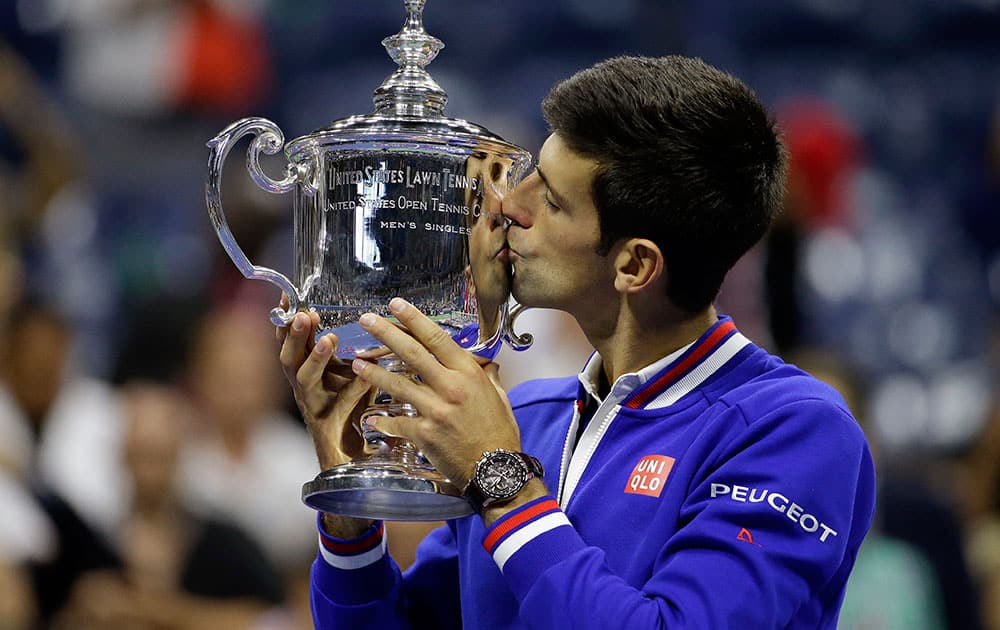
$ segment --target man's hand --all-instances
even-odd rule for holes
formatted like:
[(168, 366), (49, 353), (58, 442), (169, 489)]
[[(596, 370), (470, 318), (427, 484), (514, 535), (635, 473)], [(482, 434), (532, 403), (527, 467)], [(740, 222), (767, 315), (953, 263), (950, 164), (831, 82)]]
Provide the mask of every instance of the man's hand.
[[(319, 325), (319, 316), (314, 312), (299, 312), (288, 326), (276, 328), (276, 337), (281, 344), (280, 361), (286, 378), (292, 386), (295, 398), (313, 440), (320, 466), (324, 470), (349, 462), (363, 453), (364, 441), (358, 429), (357, 421), (371, 399), (372, 390), (369, 383), (355, 377), (349, 366), (336, 357), (337, 338), (330, 333), (313, 342)], [(359, 535), (369, 527), (371, 521), (324, 514), (323, 521), (326, 531), (336, 537), (348, 539)], [(282, 296), (281, 307), (288, 309), (287, 296)]]
[(403, 299), (395, 298), (389, 304), (390, 310), (408, 330), (404, 331), (385, 319), (369, 313), (361, 317), (360, 325), (384, 344), (420, 375), (420, 383), (402, 374), (391, 373), (368, 361), (356, 358), (351, 367), (363, 380), (413, 405), (419, 413), (418, 417), (379, 417), (375, 428), (384, 433), (410, 440), (437, 469), (460, 488), (464, 488), (470, 479), (476, 463), (485, 451), (501, 448), (520, 451), (520, 436), (510, 405), (498, 381), (496, 364), (480, 365), (474, 356), (461, 348), (436, 324)]
[[(368, 403), (370, 386), (356, 378), (348, 365), (336, 357), (337, 337), (331, 334), (325, 335), (314, 343), (320, 317), (314, 312), (299, 312), (288, 326), (276, 327), (276, 337), (281, 344), (280, 361), (285, 376), (292, 387), (296, 401), (314, 442), (320, 464), (324, 470), (349, 461), (363, 452), (363, 440), (356, 427), (356, 421)], [(283, 296), (280, 304), (287, 309), (287, 297)]]

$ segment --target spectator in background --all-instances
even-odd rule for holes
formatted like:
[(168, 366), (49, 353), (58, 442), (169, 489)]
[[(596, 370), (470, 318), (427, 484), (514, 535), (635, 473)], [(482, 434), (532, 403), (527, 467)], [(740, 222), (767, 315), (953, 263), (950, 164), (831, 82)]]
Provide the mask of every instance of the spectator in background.
[[(66, 350), (73, 336), (65, 320), (51, 308), (35, 303), (19, 302), (0, 337), (0, 468), (5, 469), (3, 538), (17, 542), (3, 554), (8, 560), (21, 560), (30, 566), (40, 622), (45, 622), (53, 611), (61, 607), (76, 577), (85, 570), (109, 566), (114, 561), (109, 540), (121, 514), (120, 506), (124, 498), (116, 451), (118, 409), (109, 386), (78, 375), (70, 365)], [(65, 552), (70, 546), (83, 550), (70, 556)]]
[[(81, 163), (71, 128), (28, 63), (0, 37), (0, 191), (0, 342), (0, 502), (5, 508), (0, 533), (0, 626), (16, 628), (42, 626), (62, 603), (75, 577), (85, 569), (106, 564), (110, 556), (105, 535), (116, 518), (117, 473), (103, 457), (112, 445), (116, 411), (108, 387), (77, 372), (70, 347), (76, 335), (64, 312), (53, 305), (64, 299), (67, 287), (51, 280), (38, 282), (39, 265), (53, 204), (81, 176)], [(63, 549), (68, 539), (84, 543), (89, 551), (76, 557), (80, 564), (67, 564)], [(28, 287), (42, 285), (47, 304), (43, 306), (24, 298)], [(52, 242), (49, 247), (64, 248), (66, 243)]]
[(125, 496), (122, 471), (114, 454), (120, 450), (121, 426), (120, 409), (112, 388), (106, 383), (83, 374), (76, 369), (68, 349), (72, 346), (73, 330), (61, 314), (49, 306), (35, 302), (21, 302), (14, 308), (3, 338), (4, 360), (0, 366), (0, 450), (8, 460), (37, 486), (60, 496), (89, 526), (106, 536), (114, 531), (124, 511)]
[(231, 2), (220, 0), (92, 0), (88, 2), (64, 2), (56, 13), (66, 34), (64, 64), (67, 83), (79, 99), (96, 109), (120, 115), (156, 118), (182, 110), (231, 114), (245, 111), (265, 98), (270, 82), (271, 64), (259, 16), (263, 2)]
[(80, 161), (74, 145), (74, 135), (29, 66), (0, 38), (0, 126), (13, 142), (13, 146), (6, 147), (7, 159), (0, 159), (0, 188), (5, 192), (0, 198), (0, 226), (16, 236), (28, 235), (37, 228), (51, 201), (64, 187), (78, 177)]
[[(107, 341), (100, 330), (103, 318), (113, 315), (113, 292), (99, 248), (95, 196), (86, 179), (91, 163), (76, 130), (52, 86), (44, 84), (28, 62), (11, 49), (0, 36), (0, 189), (4, 193), (0, 199), (0, 317), (9, 305), (7, 292), (20, 284), (30, 288), (35, 297), (41, 296), (67, 319), (74, 332), (73, 339), (75, 359), (88, 372), (96, 374), (109, 354)], [(8, 251), (23, 262), (12, 271), (3, 252)], [(8, 290), (3, 285), (5, 280), (11, 283)]]
[(124, 387), (126, 427), (123, 457), (132, 489), (130, 509), (119, 530), (116, 567), (85, 573), (74, 586), (70, 602), (56, 627), (79, 629), (129, 629), (138, 627), (184, 629), (231, 627), (288, 628), (291, 620), (276, 608), (283, 600), (282, 581), (260, 549), (238, 529), (221, 520), (195, 518), (181, 505), (176, 490), (176, 470), (182, 442), (183, 421), (192, 415), (183, 395), (170, 386), (147, 383), (131, 383)]
[(801, 305), (800, 276), (803, 242), (809, 231), (824, 226), (842, 224), (850, 219), (844, 196), (846, 178), (856, 167), (861, 151), (859, 138), (845, 119), (830, 105), (814, 99), (797, 99), (780, 108), (778, 119), (789, 154), (789, 168), (784, 207), (764, 242), (764, 284), (771, 335), (778, 351), (785, 353), (795, 350), (803, 341), (803, 315)]
[[(271, 334), (266, 315), (251, 308), (247, 312), (236, 307), (219, 309), (209, 313), (196, 331), (187, 382), (197, 408), (195, 425), (191, 429), (193, 437), (181, 458), (181, 472), (184, 495), (199, 513), (225, 515), (240, 526), (263, 547), (273, 562), (290, 575), (302, 575), (314, 555), (314, 513), (300, 502), (301, 486), (319, 471), (311, 441), (304, 428), (282, 408), (287, 398), (278, 368), (273, 359)], [(268, 518), (263, 515), (282, 515), (278, 518)]]

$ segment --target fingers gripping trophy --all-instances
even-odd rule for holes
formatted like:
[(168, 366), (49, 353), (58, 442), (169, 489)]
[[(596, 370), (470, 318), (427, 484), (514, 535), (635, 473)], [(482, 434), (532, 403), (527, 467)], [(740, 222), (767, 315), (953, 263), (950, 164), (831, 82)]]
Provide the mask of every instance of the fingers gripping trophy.
[[(272, 282), (288, 296), (287, 307), (271, 310), (271, 321), (286, 327), (300, 310), (314, 311), (320, 317), (317, 338), (331, 332), (338, 337), (337, 358), (348, 362), (356, 356), (375, 357), (387, 371), (411, 372), (402, 360), (379, 349), (381, 344), (357, 325), (360, 315), (369, 311), (390, 317), (386, 304), (397, 295), (408, 300), (473, 353), (491, 358), (504, 341), (517, 350), (530, 345), (530, 335), (515, 335), (512, 323), (521, 307), (509, 301), (511, 269), (500, 253), (504, 247), (506, 223), (499, 208), (502, 198), (530, 168), (531, 154), (477, 125), (443, 115), (448, 96), (424, 69), (444, 45), (424, 31), (422, 19), (424, 0), (404, 0), (407, 18), (401, 31), (381, 42), (399, 67), (374, 92), (373, 114), (347, 117), (285, 144), (282, 132), (271, 120), (247, 117), (232, 124), (211, 140), (206, 196), (211, 221), (224, 248), (246, 278)], [(472, 513), (459, 488), (432, 467), (411, 443), (376, 432), (367, 420), (374, 416), (417, 416), (413, 406), (375, 389), (355, 428), (364, 438), (364, 455), (324, 471), (303, 486), (303, 501), (315, 510), (363, 518), (436, 521)], [(223, 163), (236, 142), (250, 135), (246, 166), (254, 182), (271, 193), (291, 193), (294, 219), (294, 278), (250, 262), (233, 237), (221, 206), (220, 183)], [(263, 172), (258, 156), (277, 153), (283, 147), (288, 163), (285, 178), (276, 181)]]

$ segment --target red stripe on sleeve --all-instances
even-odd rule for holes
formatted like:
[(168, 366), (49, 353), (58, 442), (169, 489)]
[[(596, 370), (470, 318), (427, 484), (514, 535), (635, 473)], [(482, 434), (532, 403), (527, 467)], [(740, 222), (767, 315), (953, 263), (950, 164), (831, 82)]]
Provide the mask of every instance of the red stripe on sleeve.
[(558, 503), (553, 499), (548, 499), (532, 506), (502, 522), (486, 536), (483, 542), (484, 548), (491, 554), (496, 543), (508, 533), (518, 528), (527, 522), (544, 513), (560, 509)]
[(372, 532), (365, 535), (359, 539), (342, 542), (331, 540), (328, 536), (324, 535), (320, 537), (323, 545), (329, 552), (339, 555), (352, 555), (365, 552), (376, 547), (380, 544), (384, 534), (384, 522), (379, 524), (378, 528)]

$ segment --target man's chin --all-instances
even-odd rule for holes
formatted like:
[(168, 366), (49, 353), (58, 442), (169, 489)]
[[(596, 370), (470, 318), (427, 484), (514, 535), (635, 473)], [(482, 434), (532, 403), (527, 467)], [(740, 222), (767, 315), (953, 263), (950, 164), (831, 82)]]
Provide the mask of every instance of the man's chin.
[(516, 302), (524, 307), (539, 308), (549, 308), (551, 307), (542, 296), (537, 295), (528, 288), (524, 287), (523, 283), (519, 283), (515, 274), (511, 287), (511, 294)]
[(519, 289), (515, 274), (515, 278), (512, 279), (511, 288), (511, 294), (515, 301), (520, 304), (527, 306), (524, 301), (524, 297), (523, 292)]

